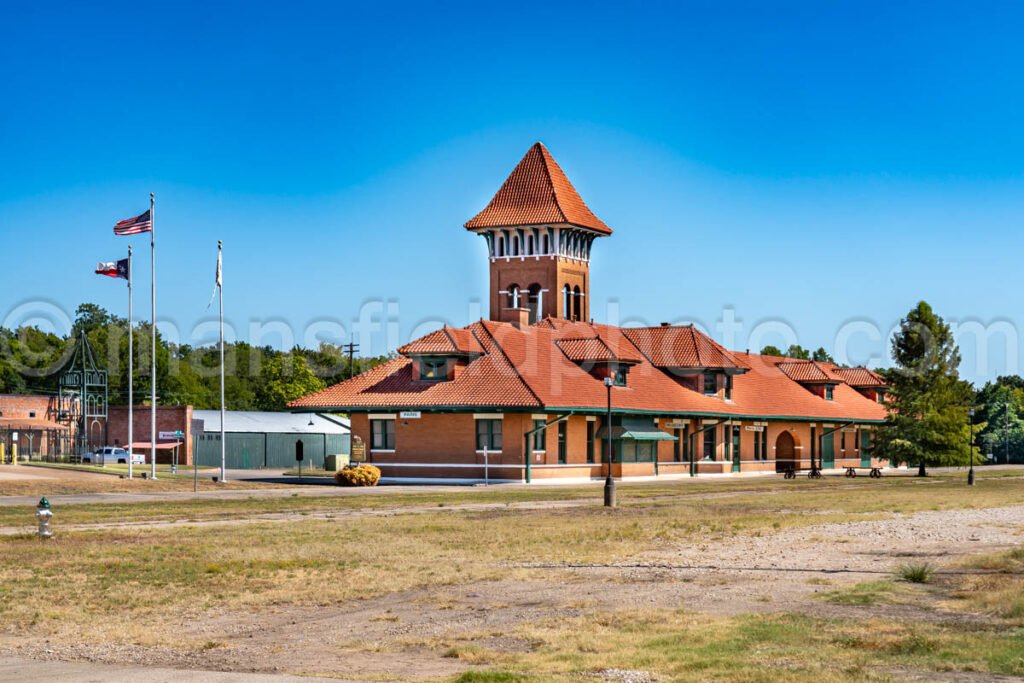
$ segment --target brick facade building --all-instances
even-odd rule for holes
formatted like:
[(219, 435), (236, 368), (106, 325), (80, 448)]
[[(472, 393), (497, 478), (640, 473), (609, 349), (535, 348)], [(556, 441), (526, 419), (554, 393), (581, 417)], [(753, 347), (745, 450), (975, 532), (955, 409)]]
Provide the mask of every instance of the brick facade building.
[[(189, 405), (156, 406), (156, 429), (158, 433), (181, 431), (184, 435), (181, 440), (158, 439), (158, 444), (166, 447), (157, 449), (157, 463), (162, 464), (170, 464), (174, 456), (174, 452), (166, 446), (177, 441), (181, 441), (178, 451), (178, 466), (190, 465), (192, 461), (193, 441), (191, 431), (193, 408)], [(151, 418), (149, 406), (136, 406), (133, 410), (133, 438), (135, 445), (134, 451), (145, 455), (148, 464), (150, 454), (148, 444), (150, 440)], [(128, 406), (111, 406), (108, 410), (108, 445), (126, 448), (128, 441)]]
[(866, 368), (841, 368), (832, 364), (728, 351), (691, 325), (620, 329), (590, 320), (589, 265), (593, 242), (613, 232), (591, 212), (544, 146), (538, 143), (529, 150), (486, 208), (464, 226), (485, 239), (490, 266), (490, 318), (462, 328), (445, 327), (398, 349), (400, 357), (351, 379), (293, 402), (292, 409), (349, 412), (353, 436), (365, 442), (369, 458), (392, 481), (566, 480), (602, 478), (607, 471), (606, 447), (611, 443), (613, 473), (622, 477), (677, 476), (800, 469), (876, 466), (881, 460), (872, 450), (872, 431), (885, 420), (883, 379)]
[(70, 452), (74, 442), (75, 434), (72, 427), (68, 422), (60, 419), (57, 397), (34, 395), (0, 395), (0, 442), (5, 460), (9, 462), (15, 449), (21, 458), (33, 455), (44, 456), (57, 455)]

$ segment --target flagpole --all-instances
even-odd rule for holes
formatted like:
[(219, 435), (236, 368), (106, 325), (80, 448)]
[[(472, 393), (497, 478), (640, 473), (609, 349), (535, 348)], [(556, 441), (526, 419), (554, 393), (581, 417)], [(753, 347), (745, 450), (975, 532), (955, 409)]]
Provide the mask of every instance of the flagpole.
[(156, 368), (156, 319), (155, 254), (155, 194), (150, 192), (151, 202), (150, 214), (151, 226), (150, 234), (151, 238), (151, 379), (151, 436), (150, 440), (151, 448), (151, 478), (156, 479), (156, 443), (157, 439), (156, 424), (156, 383), (157, 379)]
[(129, 330), (128, 371), (128, 480), (133, 479), (133, 361), (133, 303), (132, 280), (132, 247), (129, 243), (128, 248), (128, 324)]
[(226, 451), (225, 430), (225, 382), (224, 359), (224, 332), (223, 309), (222, 262), (222, 241), (218, 239), (217, 285), (219, 292), (220, 363), (220, 437), (221, 453), (220, 482), (225, 482)]

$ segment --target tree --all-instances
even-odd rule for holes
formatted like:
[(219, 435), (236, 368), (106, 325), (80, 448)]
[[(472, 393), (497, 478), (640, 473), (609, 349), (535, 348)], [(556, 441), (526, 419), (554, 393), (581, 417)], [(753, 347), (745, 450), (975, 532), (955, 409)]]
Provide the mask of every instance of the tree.
[(784, 355), (783, 351), (777, 347), (773, 345), (766, 345), (761, 349), (760, 354), (767, 356), (783, 357)]
[(979, 435), (979, 442), (984, 446), (987, 453), (991, 454), (996, 462), (1007, 462), (1017, 459), (1024, 450), (1024, 380), (1017, 376), (1005, 376), (986, 384), (977, 394), (976, 401), (980, 405), (979, 417), (986, 425)]
[(922, 300), (900, 322), (900, 329), (893, 337), (891, 351), (895, 366), (888, 374), (890, 385), (886, 400), (889, 416), (879, 435), (879, 442), (884, 452), (897, 462), (917, 463), (919, 476), (925, 476), (927, 466), (966, 465), (975, 453), (969, 442), (971, 429), (967, 412), (973, 397), (972, 387), (958, 377), (960, 354), (950, 327)]
[(825, 362), (834, 364), (835, 362), (833, 358), (823, 347), (820, 347), (812, 353), (812, 360), (819, 362)]
[(788, 348), (784, 355), (790, 358), (807, 360), (811, 358), (810, 351), (797, 344), (791, 344)]
[(260, 381), (256, 391), (257, 406), (262, 410), (284, 410), (289, 402), (306, 395), (323, 389), (326, 385), (312, 372), (302, 354), (292, 353), (285, 355), (277, 355), (264, 361), (259, 377)]

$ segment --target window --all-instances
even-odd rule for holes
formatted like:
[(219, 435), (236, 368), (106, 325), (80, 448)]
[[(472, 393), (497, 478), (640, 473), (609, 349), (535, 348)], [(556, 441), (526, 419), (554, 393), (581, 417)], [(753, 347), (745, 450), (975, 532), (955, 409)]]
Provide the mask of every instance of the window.
[(502, 419), (476, 419), (476, 451), (502, 451)]
[(833, 396), (834, 388), (832, 385), (825, 385), (825, 399), (829, 401), (833, 400)]
[(577, 285), (573, 290), (573, 319), (578, 321), (582, 319), (582, 296), (580, 288)]
[(36, 411), (29, 411), (28, 416), (31, 419), (36, 417)]
[(732, 396), (733, 382), (733, 377), (730, 375), (726, 375), (725, 380), (725, 400), (731, 400)]
[(526, 251), (526, 255), (533, 255), (535, 251), (534, 242), (534, 236), (531, 234), (527, 236), (527, 240), (526, 244), (527, 246)]
[(542, 238), (542, 254), (548, 254), (550, 250), (549, 235), (545, 232)]
[(508, 304), (510, 308), (520, 308), (520, 287), (516, 284), (512, 284), (507, 288), (508, 298)]
[(567, 283), (563, 288), (563, 317), (566, 319), (570, 319), (571, 315), (571, 291), (569, 286)]
[(613, 376), (613, 385), (623, 387), (627, 385), (627, 380), (628, 368), (622, 365), (612, 366)]
[(533, 419), (533, 428), (540, 430), (535, 432), (534, 433), (532, 439), (532, 450), (537, 451), (545, 451), (545, 439), (546, 429), (539, 429), (543, 427), (545, 423), (545, 421), (541, 419)]
[(587, 440), (586, 451), (587, 463), (594, 463), (595, 450), (595, 431), (596, 421), (587, 421), (587, 435), (586, 433)]
[(717, 375), (713, 372), (705, 372), (703, 375), (703, 393), (706, 395), (713, 395), (717, 393)]
[(810, 430), (811, 436), (811, 459), (813, 464), (817, 454), (817, 447), (816, 428), (812, 426)]
[(673, 434), (677, 440), (673, 444), (673, 460), (676, 462), (680, 462), (682, 458), (681, 450), (683, 445), (682, 443), (681, 430), (679, 429), (674, 429)]
[(762, 431), (758, 434), (761, 441), (761, 460), (768, 460), (768, 433), (767, 426), (763, 426)]
[(845, 431), (841, 431), (840, 445), (841, 451), (845, 452), (846, 448), (846, 440)]
[(424, 357), (420, 359), (420, 379), (434, 381), (447, 379), (447, 361), (445, 358), (431, 357)]
[(715, 458), (715, 433), (716, 429), (712, 427), (713, 428), (707, 428), (704, 432), (704, 442), (703, 457), (707, 459), (714, 460)]
[(567, 421), (564, 420), (558, 423), (558, 464), (565, 464), (567, 460)]
[(371, 420), (371, 449), (378, 450), (395, 450), (395, 420), (389, 419), (380, 419), (378, 420)]
[(512, 256), (519, 256), (519, 236), (515, 235), (512, 239)]
[(497, 256), (501, 257), (505, 255), (506, 248), (505, 247), (505, 237), (501, 236), (498, 240), (497, 245)]
[(683, 458), (686, 462), (690, 460), (690, 450), (691, 446), (690, 441), (689, 427), (685, 426), (683, 429)]
[(732, 458), (735, 462), (741, 460), (740, 454), (741, 452), (741, 426), (735, 425), (732, 430)]

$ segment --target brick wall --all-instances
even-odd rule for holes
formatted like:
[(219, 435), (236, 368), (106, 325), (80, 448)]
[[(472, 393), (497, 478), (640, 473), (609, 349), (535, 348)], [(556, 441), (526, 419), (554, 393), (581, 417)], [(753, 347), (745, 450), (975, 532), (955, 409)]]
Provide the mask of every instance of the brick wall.
[[(185, 435), (182, 446), (178, 450), (178, 465), (192, 464), (192, 437), (191, 432), (192, 406), (161, 406), (157, 406), (156, 424), (157, 432), (183, 431)], [(109, 444), (124, 447), (128, 441), (128, 406), (114, 406), (109, 409), (108, 434)], [(135, 406), (133, 412), (133, 438), (136, 443), (150, 441), (150, 410), (148, 406)], [(157, 463), (170, 463), (173, 457), (173, 452), (169, 450), (157, 450)], [(145, 453), (148, 462), (149, 452), (146, 448)]]

